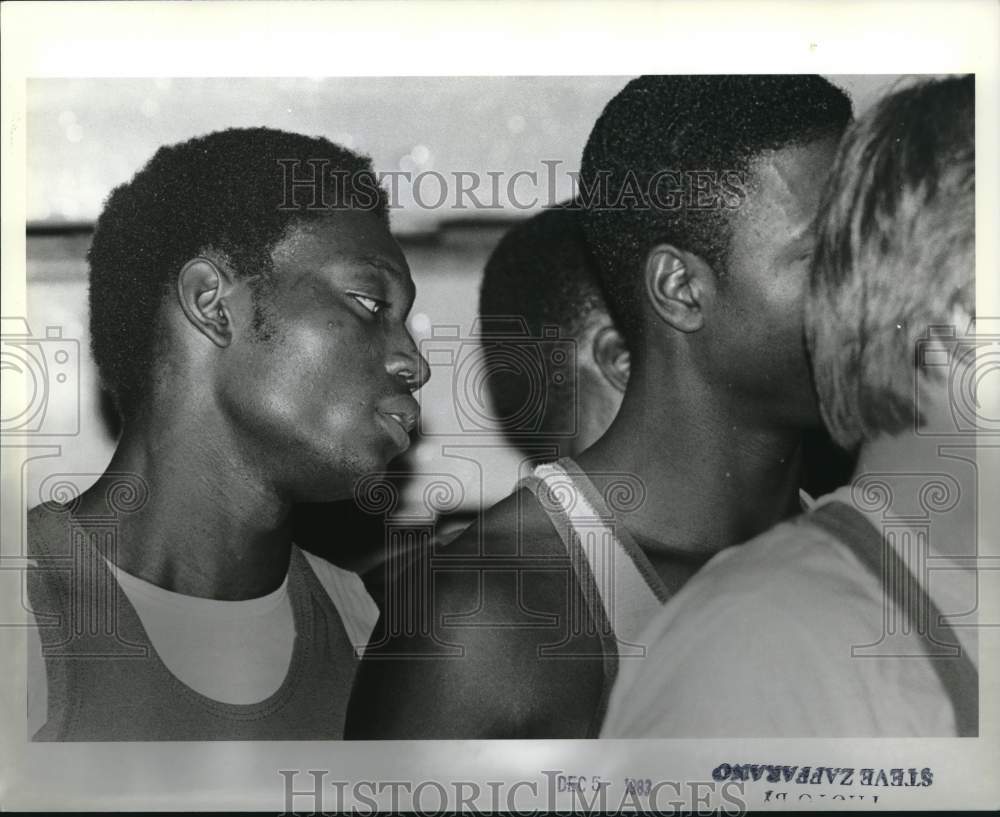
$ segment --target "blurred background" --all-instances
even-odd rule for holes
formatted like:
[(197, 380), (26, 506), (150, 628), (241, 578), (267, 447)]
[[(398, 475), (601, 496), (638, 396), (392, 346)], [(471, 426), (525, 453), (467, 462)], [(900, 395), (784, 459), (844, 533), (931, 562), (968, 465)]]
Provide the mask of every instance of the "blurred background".
[[(27, 258), (28, 328), (5, 322), (4, 335), (30, 333), (30, 355), (43, 371), (13, 370), (4, 373), (46, 386), (45, 394), (29, 383), (32, 406), (4, 406), (4, 419), (29, 417), (35, 439), (60, 446), (60, 455), (34, 461), (25, 481), (27, 505), (38, 504), (44, 480), (58, 472), (98, 476), (111, 457), (116, 433), (89, 354), (85, 257), (92, 226), (110, 189), (130, 178), (160, 146), (226, 127), (263, 125), (322, 136), (371, 156), (377, 170), (429, 175), (423, 194), (402, 183), (393, 199), (392, 224), (410, 264), (418, 295), (409, 321), (414, 338), (426, 351), (434, 350), (432, 379), (419, 395), (423, 410), (420, 438), (395, 469), (416, 474), (402, 484), (402, 493), (379, 510), (412, 521), (444, 514), (461, 522), (509, 493), (523, 469), (520, 459), (484, 418), (490, 413), (477, 389), (477, 346), (473, 333), (480, 278), (485, 260), (506, 228), (545, 205), (570, 197), (582, 149), (596, 116), (630, 77), (442, 77), (436, 78), (176, 79), (32, 80), (28, 89)], [(893, 86), (897, 75), (830, 77), (851, 94), (858, 114)], [(450, 194), (440, 207), (436, 173), (452, 184), (456, 173), (477, 173), (481, 181), (474, 191), (484, 208)], [(537, 181), (523, 176), (513, 188), (508, 183), (520, 170), (537, 173)], [(493, 188), (487, 173), (503, 180)]]

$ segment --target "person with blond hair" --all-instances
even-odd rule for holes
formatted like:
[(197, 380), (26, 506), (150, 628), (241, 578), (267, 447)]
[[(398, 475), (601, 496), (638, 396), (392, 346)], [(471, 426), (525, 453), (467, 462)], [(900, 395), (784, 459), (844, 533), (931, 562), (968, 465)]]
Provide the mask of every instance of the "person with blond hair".
[(806, 303), (805, 331), (822, 413), (833, 438), (859, 455), (852, 482), (819, 499), (812, 511), (716, 556), (658, 615), (641, 637), (648, 656), (622, 667), (601, 734), (608, 737), (913, 737), (977, 735), (979, 698), (975, 631), (970, 615), (976, 604), (976, 406), (964, 388), (975, 380), (974, 295), (974, 79), (967, 76), (914, 84), (887, 97), (849, 130), (840, 149), (817, 219), (817, 240)]

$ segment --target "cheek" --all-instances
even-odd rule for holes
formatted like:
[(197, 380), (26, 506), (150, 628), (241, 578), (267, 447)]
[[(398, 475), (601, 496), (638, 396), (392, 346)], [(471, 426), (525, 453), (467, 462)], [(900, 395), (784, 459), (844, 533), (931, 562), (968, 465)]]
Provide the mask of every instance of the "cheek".
[(248, 345), (229, 379), (237, 379), (242, 398), (275, 421), (298, 424), (304, 427), (349, 423), (350, 419), (373, 408), (378, 381), (375, 365), (377, 350), (358, 332), (345, 325), (331, 322), (289, 327), (270, 341)]
[(808, 272), (806, 261), (782, 261), (773, 251), (765, 255), (767, 263), (763, 264), (754, 277), (755, 287), (755, 299), (757, 307), (771, 316), (783, 316), (786, 323), (791, 319), (798, 320), (803, 308), (803, 301)]
[[(803, 355), (804, 281), (800, 270), (787, 269), (783, 270), (747, 270), (734, 273), (726, 299), (730, 307), (724, 317), (729, 324), (729, 334), (735, 346), (734, 353), (744, 359), (749, 357), (766, 367), (774, 365), (782, 367)], [(734, 276), (746, 273), (746, 277), (740, 280)]]
[(769, 301), (772, 306), (772, 312), (783, 315), (782, 326), (801, 335), (804, 321), (805, 290), (807, 282), (807, 271), (804, 264), (797, 264), (781, 271), (770, 288)]

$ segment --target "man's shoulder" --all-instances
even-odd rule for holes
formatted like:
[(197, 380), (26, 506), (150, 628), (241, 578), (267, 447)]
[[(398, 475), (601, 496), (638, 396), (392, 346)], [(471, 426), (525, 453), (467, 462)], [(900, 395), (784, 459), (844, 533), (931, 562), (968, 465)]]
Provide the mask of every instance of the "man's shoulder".
[(527, 488), (519, 487), (506, 497), (483, 512), (477, 523), (471, 526), (441, 551), (442, 555), (478, 555), (494, 557), (505, 556), (528, 559), (560, 555), (566, 552), (558, 532), (532, 492)]
[(793, 519), (783, 522), (743, 544), (726, 549), (712, 559), (690, 583), (696, 590), (710, 584), (719, 590), (728, 590), (736, 597), (762, 597), (762, 589), (781, 596), (807, 596), (813, 593), (831, 593), (838, 596), (860, 586), (867, 589), (867, 576), (849, 550), (841, 541), (814, 523), (806, 513)]
[(871, 607), (880, 605), (877, 585), (842, 542), (811, 522), (807, 514), (782, 523), (742, 545), (732, 547), (717, 555), (680, 591), (657, 620), (658, 638), (669, 629), (671, 641), (683, 640), (685, 632), (698, 642), (709, 636), (718, 645), (730, 643), (733, 650), (754, 649), (743, 641), (748, 631), (764, 634), (773, 631), (779, 619), (784, 637), (793, 638), (796, 632), (814, 639), (826, 632), (841, 634), (846, 626), (853, 630), (867, 627)]
[[(459, 737), (583, 736), (603, 691), (604, 658), (600, 638), (577, 621), (572, 595), (580, 592), (574, 579), (572, 565), (559, 536), (529, 490), (518, 490), (484, 513), (478, 523), (447, 545), (415, 554), (384, 601), (382, 617), (355, 688), (350, 733), (359, 736), (398, 736), (416, 734)], [(399, 628), (398, 622), (424, 622), (430, 630), (417, 633), (418, 627)], [(414, 693), (413, 689), (434, 689), (434, 704)]]
[[(853, 659), (855, 646), (876, 643), (882, 634), (883, 610), (879, 584), (844, 543), (804, 516), (781, 524), (750, 541), (719, 554), (669, 602), (642, 636), (650, 657), (640, 666), (624, 667), (615, 696), (608, 736), (776, 736), (869, 734), (875, 715), (867, 690), (886, 684), (900, 669), (898, 664)], [(714, 701), (708, 715), (699, 702)]]
[[(515, 639), (532, 635), (514, 624), (524, 618), (525, 608), (558, 612), (565, 608), (572, 563), (559, 534), (530, 491), (522, 487), (483, 512), (478, 520), (446, 545), (435, 545), (410, 551), (387, 579), (387, 596), (382, 603), (420, 605), (440, 622), (452, 620), (454, 614), (475, 610), (488, 603), (490, 616), (499, 616), (505, 627), (491, 628), (493, 638)], [(475, 628), (469, 628), (465, 636), (476, 635)]]
[(540, 596), (539, 602), (543, 609), (562, 604), (565, 593), (567, 574), (572, 571), (571, 561), (559, 533), (530, 490), (520, 488), (484, 512), (479, 520), (448, 545), (422, 554), (423, 567), (435, 576), (435, 599), (438, 603), (468, 605), (470, 589), (477, 593), (484, 583), (489, 585), (493, 603), (509, 608), (524, 605), (523, 593)]

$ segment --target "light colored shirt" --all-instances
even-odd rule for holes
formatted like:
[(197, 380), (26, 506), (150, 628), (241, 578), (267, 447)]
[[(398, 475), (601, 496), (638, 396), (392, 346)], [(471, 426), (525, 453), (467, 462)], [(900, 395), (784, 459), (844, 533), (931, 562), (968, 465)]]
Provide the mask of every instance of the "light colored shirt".
[[(284, 680), (291, 661), (295, 628), (286, 579), (278, 589), (263, 597), (238, 601), (221, 601), (194, 597), (172, 592), (133, 576), (107, 562), (121, 588), (136, 611), (155, 650), (169, 671), (187, 686), (208, 697), (224, 703), (245, 704), (260, 702), (276, 692)], [(360, 652), (367, 643), (378, 617), (378, 609), (358, 575), (338, 567), (305, 551), (308, 563), (336, 607), (352, 645)], [(40, 638), (36, 626), (28, 627), (28, 734), (34, 735), (47, 720), (47, 682)]]
[[(873, 737), (946, 736), (956, 734), (955, 718), (947, 696), (917, 633), (891, 642), (893, 655), (872, 655), (890, 650), (884, 634), (886, 617), (882, 585), (842, 542), (819, 527), (793, 519), (750, 541), (717, 554), (664, 608), (639, 639), (649, 649), (646, 658), (622, 661), (601, 737)], [(975, 576), (969, 571), (934, 570), (924, 587), (944, 616), (966, 614), (975, 602)], [(977, 658), (973, 627), (955, 627), (956, 637), (975, 663)], [(834, 499), (851, 504), (849, 487), (819, 499), (817, 505)]]

